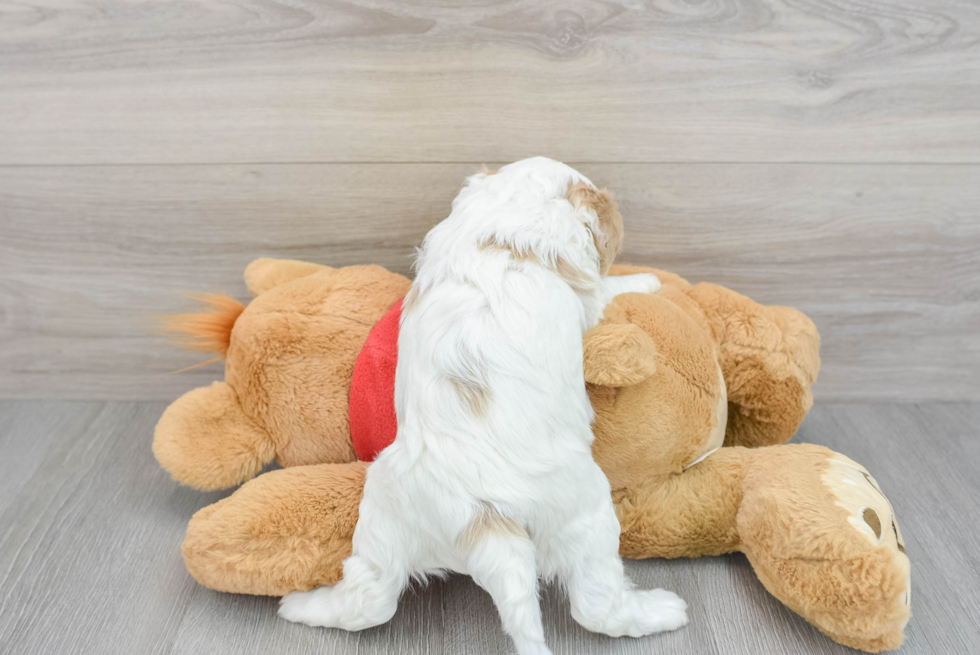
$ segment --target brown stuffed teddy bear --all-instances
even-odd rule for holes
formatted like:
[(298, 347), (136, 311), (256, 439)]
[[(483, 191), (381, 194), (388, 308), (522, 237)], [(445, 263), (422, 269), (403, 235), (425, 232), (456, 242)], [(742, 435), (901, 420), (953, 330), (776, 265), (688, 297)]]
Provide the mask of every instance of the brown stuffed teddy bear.
[[(909, 565), (891, 506), (865, 468), (841, 455), (816, 445), (781, 445), (794, 434), (812, 403), (810, 388), (819, 368), (819, 337), (810, 319), (792, 308), (763, 306), (712, 283), (693, 285), (672, 273), (617, 265), (611, 273), (655, 272), (664, 284), (658, 294), (623, 294), (606, 308), (604, 321), (584, 336), (585, 377), (596, 414), (594, 456), (609, 478), (622, 531), (620, 552), (627, 558), (686, 557), (744, 552), (767, 590), (839, 643), (873, 652), (899, 647), (910, 614)], [(226, 355), (225, 381), (189, 392), (166, 409), (156, 429), (153, 452), (177, 481), (202, 489), (226, 488), (248, 480), (274, 459), (287, 468), (258, 476), (227, 498), (197, 512), (189, 524), (183, 552), (188, 571), (203, 585), (226, 592), (277, 595), (336, 582), (351, 544), (367, 464), (356, 459), (393, 437), (393, 382), (397, 313), (388, 313), (410, 288), (410, 280), (376, 266), (334, 268), (286, 260), (257, 260), (244, 275), (254, 299), (246, 308), (229, 298), (210, 296), (213, 312), (174, 317), (173, 328), (198, 337), (193, 346)]]

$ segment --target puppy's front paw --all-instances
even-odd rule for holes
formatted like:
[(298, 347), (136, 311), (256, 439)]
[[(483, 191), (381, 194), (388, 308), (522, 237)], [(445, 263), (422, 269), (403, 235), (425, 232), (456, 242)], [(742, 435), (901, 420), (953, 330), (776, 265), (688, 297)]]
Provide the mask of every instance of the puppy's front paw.
[(626, 293), (647, 293), (654, 294), (659, 292), (661, 288), (661, 283), (659, 279), (656, 275), (648, 273), (633, 274), (620, 276), (612, 276), (605, 278), (604, 285), (604, 290), (610, 297)]
[(330, 587), (321, 587), (311, 591), (303, 592), (298, 591), (289, 593), (280, 600), (278, 613), (280, 617), (292, 622), (321, 627), (331, 625), (328, 597), (330, 592)]
[(656, 275), (647, 273), (635, 275), (637, 287), (636, 292), (649, 293), (653, 294), (658, 293), (661, 289), (661, 282)]
[(657, 294), (661, 288), (661, 283), (657, 275), (646, 273), (618, 276), (610, 276), (603, 279), (602, 288), (603, 298), (606, 303), (610, 302), (617, 295), (628, 293), (640, 293)]

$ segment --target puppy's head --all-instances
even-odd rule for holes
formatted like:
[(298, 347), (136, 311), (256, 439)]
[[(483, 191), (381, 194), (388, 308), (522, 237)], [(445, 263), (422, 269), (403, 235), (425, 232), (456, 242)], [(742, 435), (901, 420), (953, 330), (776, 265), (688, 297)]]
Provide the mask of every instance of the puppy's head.
[(587, 217), (586, 225), (591, 232), (599, 258), (599, 268), (601, 275), (605, 276), (613, 262), (622, 249), (624, 233), (623, 220), (612, 192), (605, 189), (600, 190), (586, 182), (580, 181), (569, 185), (567, 198), (577, 212)]
[[(521, 242), (520, 233), (527, 235), (526, 210), (534, 206), (540, 220), (539, 227), (530, 230), (551, 236), (560, 235), (571, 243), (582, 243), (566, 231), (570, 216), (587, 230), (593, 241), (598, 260), (598, 272), (604, 276), (623, 247), (623, 221), (612, 193), (605, 189), (598, 189), (582, 174), (563, 163), (544, 157), (533, 157), (509, 164), (496, 171), (484, 170), (468, 179), (466, 195), (485, 193), (491, 200), (486, 204), (501, 207), (508, 203), (517, 209), (513, 214), (521, 219), (509, 228), (499, 221), (494, 225), (494, 234), (482, 240), (508, 244), (522, 251), (529, 249), (529, 244)], [(581, 257), (575, 256), (566, 261), (567, 251), (557, 257), (556, 264), (578, 268), (586, 265)], [(578, 276), (587, 279), (595, 274), (577, 269)], [(571, 206), (571, 213), (567, 211), (568, 205), (557, 201), (567, 201)], [(542, 258), (550, 261), (556, 257), (548, 256)], [(544, 256), (546, 252), (535, 253)]]

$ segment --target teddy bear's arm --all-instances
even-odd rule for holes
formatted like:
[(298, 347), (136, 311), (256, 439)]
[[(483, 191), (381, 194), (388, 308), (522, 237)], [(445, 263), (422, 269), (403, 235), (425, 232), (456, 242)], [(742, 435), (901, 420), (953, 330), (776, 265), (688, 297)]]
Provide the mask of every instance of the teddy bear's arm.
[(714, 284), (702, 283), (686, 289), (686, 294), (699, 304), (718, 344), (720, 362), (727, 387), (729, 411), (725, 445), (754, 447), (784, 443), (794, 435), (813, 402), (811, 388), (819, 370), (819, 335), (812, 321), (803, 313), (790, 307), (764, 306), (729, 289)]
[(244, 276), (247, 287), (251, 295), (255, 297), (268, 290), (285, 283), (325, 270), (331, 270), (331, 267), (302, 261), (281, 259), (263, 258), (254, 261), (247, 267)]

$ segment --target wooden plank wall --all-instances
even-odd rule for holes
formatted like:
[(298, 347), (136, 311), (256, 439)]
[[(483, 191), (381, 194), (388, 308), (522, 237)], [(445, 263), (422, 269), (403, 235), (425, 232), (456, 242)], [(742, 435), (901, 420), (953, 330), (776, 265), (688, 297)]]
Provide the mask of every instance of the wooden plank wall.
[(241, 270), (259, 256), (297, 257), (334, 265), (374, 262), (407, 273), (412, 246), (443, 216), (463, 177), (479, 167), (541, 153), (565, 160), (619, 194), (628, 226), (623, 262), (649, 264), (730, 286), (764, 303), (792, 304), (811, 314), (823, 334), (824, 369), (815, 391), (818, 400), (980, 400), (980, 5), (960, 0), (840, 0), (610, 1), (439, 3), (385, 1), (136, 0), (25, 0), (0, 13), (0, 397), (167, 399), (221, 375), (220, 364), (170, 376), (198, 359), (170, 348), (153, 332), (154, 315), (188, 308), (182, 290), (214, 290), (245, 298)]

